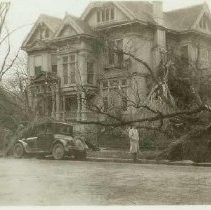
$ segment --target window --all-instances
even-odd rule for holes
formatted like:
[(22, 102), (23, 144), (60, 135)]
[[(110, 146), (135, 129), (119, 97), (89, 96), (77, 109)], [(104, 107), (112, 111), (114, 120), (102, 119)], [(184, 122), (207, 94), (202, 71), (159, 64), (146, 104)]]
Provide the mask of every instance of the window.
[(201, 66), (199, 67), (204, 68), (208, 68), (209, 64), (209, 53), (208, 49), (202, 48), (204, 49), (200, 49), (200, 60)]
[(127, 99), (124, 95), (122, 98), (122, 107), (123, 111), (127, 111)]
[(52, 73), (55, 75), (57, 75), (57, 56), (55, 55), (51, 55), (51, 61)]
[(111, 8), (110, 15), (111, 13), (111, 17), (110, 17), (112, 21), (114, 18), (114, 8)]
[(76, 64), (76, 58), (74, 54), (72, 55), (70, 55), (70, 81), (73, 85), (76, 81), (75, 78)]
[(103, 81), (102, 84), (102, 88), (104, 89), (108, 88), (108, 81)]
[(94, 82), (94, 63), (92, 62), (88, 62), (87, 65), (87, 83), (89, 84), (93, 84)]
[(115, 13), (114, 12), (114, 8), (104, 8), (106, 9), (101, 9), (97, 11), (96, 15), (97, 23), (110, 21), (113, 20), (114, 20)]
[(76, 58), (75, 54), (72, 54), (68, 56), (64, 56), (62, 59), (63, 65), (62, 63), (63, 67), (63, 78), (64, 84), (72, 83), (73, 85), (76, 81), (75, 76), (76, 72), (75, 74), (76, 68)]
[(200, 28), (205, 29), (206, 29), (207, 23), (208, 18), (207, 17), (205, 13), (199, 23), (200, 27)]
[(105, 10), (102, 10), (102, 22), (106, 21), (105, 20)]
[(34, 68), (35, 76), (39, 76), (42, 72), (42, 56), (35, 56), (34, 59)]
[(188, 61), (189, 56), (188, 53), (188, 46), (186, 45), (187, 46), (182, 46), (180, 50), (181, 54), (181, 57), (182, 61), (186, 64)]
[(63, 78), (64, 84), (68, 84), (68, 68), (67, 64), (63, 64)]
[(63, 63), (67, 63), (68, 61), (68, 56), (64, 56), (66, 57), (63, 57)]
[(123, 39), (117, 39), (119, 40), (111, 41), (110, 40), (109, 47), (110, 48), (109, 51), (108, 60), (109, 65), (115, 65), (115, 67), (121, 68), (123, 64), (124, 57), (123, 56)]
[(113, 49), (112, 49), (115, 45), (115, 41), (110, 41), (109, 44), (109, 48), (112, 48), (110, 49), (109, 50), (109, 65), (113, 65), (115, 60), (115, 54)]
[(110, 20), (109, 19), (109, 9), (106, 9), (106, 21)]
[(101, 84), (101, 89), (103, 97), (104, 111), (108, 111), (108, 107), (111, 105), (112, 106), (117, 106), (122, 108), (124, 112), (125, 111), (126, 111), (128, 106), (127, 95), (127, 79), (125, 78), (121, 78), (123, 79), (115, 79), (103, 80)]
[(119, 85), (119, 80), (111, 80), (110, 83), (110, 87), (117, 88)]
[(116, 46), (118, 51), (117, 54), (117, 66), (121, 68), (123, 63), (123, 39), (119, 39), (121, 40), (116, 40)]
[(201, 55), (199, 56), (203, 59), (201, 60), (208, 61), (208, 50), (206, 49), (201, 49), (201, 53), (200, 51)]
[(35, 75), (36, 77), (40, 75), (42, 72), (41, 66), (35, 66)]
[(108, 97), (106, 96), (107, 97), (103, 97), (103, 109), (106, 113), (108, 110)]
[(100, 20), (100, 11), (97, 11), (97, 21), (99, 24)]
[(65, 85), (68, 84), (68, 57), (66, 56), (62, 58), (63, 64), (63, 81)]
[(126, 79), (122, 79), (121, 82), (121, 86), (127, 86), (127, 80)]
[(57, 75), (57, 65), (52, 65), (52, 73), (55, 75)]

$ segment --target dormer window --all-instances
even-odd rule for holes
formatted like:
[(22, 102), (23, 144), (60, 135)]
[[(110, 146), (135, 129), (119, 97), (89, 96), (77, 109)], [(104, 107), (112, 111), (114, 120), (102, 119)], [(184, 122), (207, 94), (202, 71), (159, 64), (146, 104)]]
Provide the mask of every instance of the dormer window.
[(109, 21), (109, 9), (106, 9), (106, 21)]
[(114, 8), (106, 8), (104, 9), (99, 9), (97, 12), (97, 21), (98, 23), (103, 22), (107, 22), (113, 20), (114, 20), (114, 14), (115, 16), (114, 12)]
[(200, 27), (200, 28), (205, 29), (206, 29), (207, 23), (207, 21), (208, 19), (206, 14), (205, 13), (199, 23)]
[(97, 22), (100, 22), (100, 15), (101, 15), (100, 11), (97, 11)]
[(115, 19), (114, 18), (114, 8), (111, 8), (110, 12), (111, 20)]

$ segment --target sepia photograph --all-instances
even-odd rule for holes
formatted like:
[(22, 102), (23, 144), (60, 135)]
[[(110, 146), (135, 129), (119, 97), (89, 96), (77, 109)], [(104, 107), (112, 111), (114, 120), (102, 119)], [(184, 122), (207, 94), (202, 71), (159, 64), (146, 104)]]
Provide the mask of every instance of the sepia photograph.
[(92, 207), (110, 207), (177, 206), (211, 206), (211, 0), (176, 0), (114, 1), (98, 0), (0, 0), (0, 208), (27, 206), (34, 207)]

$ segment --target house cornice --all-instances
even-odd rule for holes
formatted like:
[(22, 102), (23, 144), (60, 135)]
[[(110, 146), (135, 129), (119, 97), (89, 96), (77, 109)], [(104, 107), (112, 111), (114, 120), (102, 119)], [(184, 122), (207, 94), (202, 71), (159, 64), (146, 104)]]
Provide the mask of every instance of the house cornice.
[(71, 40), (75, 40), (83, 38), (88, 39), (95, 39), (96, 37), (97, 36), (93, 36), (86, 34), (78, 34), (68, 37), (59, 37), (49, 40), (50, 43), (61, 42)]

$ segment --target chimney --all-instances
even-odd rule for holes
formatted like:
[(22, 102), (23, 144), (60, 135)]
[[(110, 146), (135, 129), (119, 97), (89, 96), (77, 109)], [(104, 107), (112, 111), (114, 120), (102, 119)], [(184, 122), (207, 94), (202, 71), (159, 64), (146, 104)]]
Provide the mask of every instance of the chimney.
[(163, 5), (162, 1), (155, 1), (151, 2), (153, 3), (153, 17), (155, 22), (159, 25), (163, 25)]

